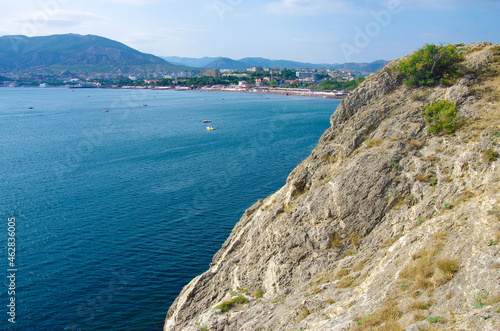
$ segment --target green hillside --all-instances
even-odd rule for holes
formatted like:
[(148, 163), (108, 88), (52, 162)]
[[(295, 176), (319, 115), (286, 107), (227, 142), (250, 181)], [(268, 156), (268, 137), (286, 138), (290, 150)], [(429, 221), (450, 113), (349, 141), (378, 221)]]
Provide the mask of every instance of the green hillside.
[(86, 72), (112, 72), (131, 73), (145, 71), (168, 70), (175, 70), (179, 68), (160, 58), (153, 55), (142, 53), (119, 42), (98, 36), (92, 35), (65, 34), (39, 37), (13, 36), (6, 36), (0, 37), (0, 72), (33, 72), (41, 69), (74, 70)]

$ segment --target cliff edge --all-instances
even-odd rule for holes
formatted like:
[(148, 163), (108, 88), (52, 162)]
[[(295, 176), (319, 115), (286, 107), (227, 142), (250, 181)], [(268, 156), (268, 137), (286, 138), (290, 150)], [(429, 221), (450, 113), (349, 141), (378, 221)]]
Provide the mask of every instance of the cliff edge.
[[(486, 43), (457, 46), (462, 55), (460, 76), (452, 83), (421, 87), (407, 86), (398, 67), (405, 58), (394, 61), (369, 78), (343, 101), (331, 118), (331, 126), (323, 135), (310, 156), (293, 170), (283, 188), (248, 209), (214, 258), (209, 270), (187, 284), (168, 311), (164, 330), (387, 330), (500, 330), (500, 178), (498, 154), (500, 148), (500, 46)], [(459, 128), (453, 133), (431, 133), (424, 112), (427, 106), (443, 99), (456, 106)]]

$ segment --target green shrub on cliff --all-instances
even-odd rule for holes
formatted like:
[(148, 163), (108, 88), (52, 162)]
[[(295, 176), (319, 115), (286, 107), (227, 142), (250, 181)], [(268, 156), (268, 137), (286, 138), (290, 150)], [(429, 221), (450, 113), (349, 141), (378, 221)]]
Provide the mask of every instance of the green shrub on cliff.
[(437, 46), (433, 44), (427, 44), (417, 51), (409, 58), (401, 61), (398, 67), (398, 72), (406, 77), (405, 84), (412, 86), (431, 86), (439, 82), (445, 85), (451, 85), (457, 78), (460, 70), (456, 64), (464, 58), (457, 50), (456, 46), (451, 45), (443, 46), (444, 45)]
[(451, 102), (444, 100), (438, 101), (433, 101), (432, 105), (427, 105), (424, 110), (424, 114), (427, 115), (426, 122), (431, 124), (428, 129), (430, 133), (436, 134), (443, 130), (451, 134), (457, 129), (459, 128), (458, 115), (456, 110), (456, 106), (455, 102)]

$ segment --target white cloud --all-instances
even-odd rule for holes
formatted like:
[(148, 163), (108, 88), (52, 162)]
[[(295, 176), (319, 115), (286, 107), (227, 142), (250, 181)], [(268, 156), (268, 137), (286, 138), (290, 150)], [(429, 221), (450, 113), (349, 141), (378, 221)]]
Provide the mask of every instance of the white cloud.
[(54, 29), (67, 28), (71, 28), (81, 26), (86, 26), (108, 22), (108, 18), (100, 15), (88, 12), (64, 10), (55, 10), (51, 11), (45, 10), (35, 10), (21, 13), (15, 18), (5, 21), (11, 28), (8, 30), (17, 29), (19, 34), (36, 35), (45, 34), (47, 29), (56, 28)]
[(298, 15), (312, 15), (328, 13), (335, 13), (348, 12), (353, 10), (354, 6), (346, 1), (334, 0), (279, 0), (271, 3), (265, 6), (266, 12), (273, 14)]

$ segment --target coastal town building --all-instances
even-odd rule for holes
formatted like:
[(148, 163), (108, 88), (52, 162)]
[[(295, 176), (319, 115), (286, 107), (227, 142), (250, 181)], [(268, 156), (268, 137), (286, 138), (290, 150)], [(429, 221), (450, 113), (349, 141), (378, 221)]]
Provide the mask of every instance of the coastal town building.
[(206, 70), (202, 72), (203, 76), (208, 76), (213, 77), (217, 79), (220, 79), (221, 77), (221, 71), (218, 69), (212, 69), (210, 70)]
[(254, 72), (259, 71), (263, 71), (263, 67), (259, 66), (255, 66), (248, 68), (247, 71)]

